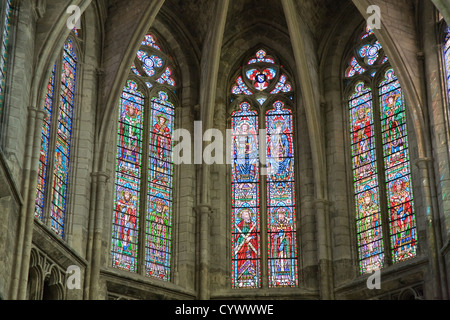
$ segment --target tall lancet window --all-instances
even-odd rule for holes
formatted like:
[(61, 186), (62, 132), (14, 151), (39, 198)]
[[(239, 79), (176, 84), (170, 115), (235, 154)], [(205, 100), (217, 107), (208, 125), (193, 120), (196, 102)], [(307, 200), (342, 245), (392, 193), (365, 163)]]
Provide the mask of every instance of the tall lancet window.
[(173, 142), (172, 138), (175, 120), (175, 110), (177, 103), (174, 70), (174, 61), (166, 54), (154, 34), (149, 33), (145, 37), (131, 67), (129, 77), (122, 94), (119, 105), (116, 164), (115, 188), (112, 239), (112, 262), (114, 267), (166, 281), (171, 281), (172, 253), (173, 203), (173, 163), (172, 152)]
[(351, 54), (345, 76), (348, 104), (355, 204), (355, 213), (360, 274), (371, 273), (386, 266), (415, 257), (417, 246), (417, 233), (415, 217), (411, 176), (404, 95), (394, 70), (390, 65), (381, 45), (370, 28), (366, 28), (359, 35), (358, 41)]
[(3, 113), (4, 102), (5, 98), (6, 76), (6, 72), (8, 57), (8, 47), (10, 39), (10, 31), (12, 11), (12, 0), (5, 0), (0, 7), (1, 21), (0, 30), (1, 34), (0, 53), (0, 120)]
[(269, 287), (298, 287), (297, 246), (295, 197), (294, 156), (293, 90), (288, 73), (266, 50), (261, 49), (243, 65), (236, 77), (231, 89), (233, 111), (231, 115), (232, 145), (231, 185), (232, 203), (231, 221), (232, 225), (232, 287), (236, 289), (243, 288), (260, 288), (262, 284), (262, 275), (267, 274)]
[(35, 217), (49, 225), (52, 231), (60, 237), (64, 237), (64, 231), (68, 202), (68, 194), (70, 170), (70, 158), (72, 142), (72, 128), (76, 98), (77, 71), (79, 40), (73, 31), (66, 41), (60, 56), (54, 65), (48, 82), (44, 104), (45, 115), (42, 130), (38, 178), (35, 207)]

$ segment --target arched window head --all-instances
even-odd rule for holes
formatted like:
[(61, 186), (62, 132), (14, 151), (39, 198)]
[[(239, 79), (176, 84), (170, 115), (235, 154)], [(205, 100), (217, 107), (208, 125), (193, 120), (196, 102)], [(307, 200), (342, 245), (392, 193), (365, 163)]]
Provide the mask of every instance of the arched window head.
[[(289, 76), (282, 66), (262, 48), (255, 55), (245, 62), (231, 87), (232, 107), (235, 111), (231, 114), (232, 144), (231, 187), (232, 201), (232, 287), (238, 289), (262, 287), (262, 276), (267, 275), (269, 288), (298, 286), (295, 192), (294, 163), (294, 131), (292, 107), (293, 91)], [(262, 249), (267, 251), (266, 260), (262, 260)], [(263, 235), (260, 230), (265, 230)]]
[(234, 97), (245, 96), (252, 101), (256, 101), (261, 106), (265, 103), (267, 99), (275, 96), (276, 95), (284, 95), (292, 98), (293, 88), (289, 81), (286, 72), (282, 66), (277, 63), (275, 59), (267, 54), (266, 50), (261, 49), (256, 53), (255, 57), (251, 58), (247, 63), (242, 66), (242, 71), (240, 75), (238, 75), (232, 87), (231, 92)]
[(47, 85), (44, 106), (45, 115), (42, 130), (38, 177), (35, 207), (35, 216), (49, 226), (53, 232), (59, 236), (64, 238), (64, 230), (68, 208), (71, 145), (72, 147), (72, 130), (76, 102), (78, 61), (79, 60), (77, 51), (78, 43), (77, 38), (73, 31), (66, 41), (60, 56), (54, 65)]
[(120, 269), (138, 273), (165, 281), (171, 281), (172, 272), (173, 187), (174, 164), (172, 154), (176, 101), (174, 94), (176, 87), (173, 61), (163, 50), (155, 35), (149, 32), (145, 37), (131, 67), (128, 81), (123, 90), (119, 106), (118, 131), (116, 162), (116, 170), (111, 254), (113, 266)]
[(370, 28), (364, 28), (353, 51), (344, 75), (347, 91), (350, 126), (350, 138), (355, 204), (355, 211), (359, 264), (361, 274), (371, 273), (386, 266), (415, 257), (417, 248), (417, 236), (409, 155), (405, 102), (402, 89), (393, 69), (390, 65), (381, 45)]

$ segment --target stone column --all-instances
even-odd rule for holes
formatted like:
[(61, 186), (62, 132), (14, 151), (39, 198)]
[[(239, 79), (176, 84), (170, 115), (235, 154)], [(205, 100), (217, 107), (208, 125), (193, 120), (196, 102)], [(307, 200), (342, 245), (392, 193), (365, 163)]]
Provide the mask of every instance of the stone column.
[(86, 247), (87, 245), (86, 252), (86, 260), (89, 262), (86, 268), (84, 283), (84, 287), (83, 298), (87, 301), (89, 298), (90, 290), (91, 268), (92, 270), (91, 264), (92, 258), (93, 244), (94, 234), (96, 202), (96, 198), (98, 182), (98, 175), (93, 173), (91, 175), (92, 179), (91, 184), (91, 198), (89, 214), (88, 229), (88, 237)]
[[(434, 200), (435, 216), (436, 249), (442, 248), (444, 239), (442, 231), (450, 224), (450, 219), (446, 219), (444, 213), (450, 209), (450, 202), (445, 196), (446, 191), (450, 189), (449, 144), (449, 117), (445, 99), (446, 91), (443, 79), (445, 76), (442, 66), (441, 57), (443, 50), (442, 43), (436, 42), (436, 19), (435, 8), (431, 2), (425, 1), (421, 6), (423, 15), (421, 33), (422, 48), (423, 52), (418, 57), (422, 67), (423, 77), (423, 85), (427, 94), (423, 100), (427, 102), (428, 110), (425, 114), (429, 130), (429, 135), (434, 141), (428, 145), (433, 146), (432, 151), (433, 160), (430, 164), (430, 184), (433, 188), (432, 196)], [(447, 284), (447, 274), (444, 255), (441, 251), (438, 256), (441, 277), (440, 282), (442, 289), (442, 299), (448, 299)]]
[(437, 248), (436, 237), (435, 223), (430, 181), (430, 168), (432, 164), (432, 159), (428, 158), (421, 158), (416, 161), (416, 164), (419, 169), (419, 176), (422, 183), (420, 186), (422, 193), (423, 206), (425, 210), (425, 216), (427, 228), (426, 230), (427, 234), (427, 247), (426, 249), (429, 261), (431, 277), (433, 284), (433, 295), (432, 299), (441, 299), (442, 293), (439, 265), (439, 253)]
[(95, 210), (93, 220), (94, 224), (92, 238), (92, 249), (90, 265), (89, 300), (95, 300), (99, 299), (99, 291), (100, 271), (102, 258), (104, 255), (104, 251), (102, 250), (103, 234), (104, 212), (105, 196), (106, 184), (109, 178), (108, 174), (101, 172), (93, 173), (94, 180), (96, 180)]
[[(40, 151), (41, 135), (43, 121), (45, 114), (44, 110), (33, 107), (29, 108), (29, 129), (27, 137), (28, 144), (25, 151), (26, 155), (26, 168), (23, 183), (23, 187), (24, 203), (20, 215), (20, 225), (17, 257), (18, 261), (16, 265), (15, 276), (12, 294), (13, 298), (17, 294), (17, 300), (24, 300), (26, 296), (30, 257), (32, 242), (32, 237), (35, 217), (34, 216), (36, 191)], [(18, 287), (14, 284), (18, 282)]]
[(208, 300), (210, 296), (209, 283), (209, 248), (210, 222), (211, 206), (204, 204), (200, 204), (202, 205), (197, 206), (197, 213), (199, 229), (199, 267), (197, 271), (199, 291), (199, 295), (198, 296), (199, 300)]
[[(214, 15), (211, 21), (210, 31), (207, 36), (203, 49), (201, 63), (201, 76), (200, 108), (202, 124), (204, 132), (213, 127), (217, 84), (223, 38), (229, 4), (229, 0), (217, 0), (215, 4)], [(209, 257), (209, 242), (207, 241), (210, 230), (210, 219), (209, 215), (210, 209), (210, 197), (209, 193), (210, 185), (210, 166), (203, 163), (200, 169), (200, 203), (198, 207), (200, 212), (200, 265), (201, 271), (199, 275), (199, 300), (205, 300), (209, 299), (209, 290), (208, 286), (209, 280), (208, 273)], [(203, 148), (207, 145), (203, 143)]]
[(331, 231), (328, 222), (329, 202), (323, 199), (316, 199), (315, 203), (317, 227), (317, 246), (318, 268), (320, 276), (319, 280), (319, 284), (321, 299), (326, 300), (330, 300), (334, 298), (333, 289), (333, 270), (331, 256), (330, 235)]
[[(304, 102), (310, 140), (312, 154), (315, 190), (317, 219), (317, 240), (320, 285), (321, 297), (328, 300), (332, 298), (332, 274), (330, 274), (332, 260), (329, 242), (329, 233), (327, 213), (326, 205), (327, 201), (327, 190), (325, 174), (326, 173), (324, 139), (320, 124), (320, 100), (318, 94), (319, 83), (318, 78), (311, 64), (317, 64), (318, 59), (315, 55), (317, 54), (312, 46), (312, 40), (306, 36), (308, 32), (304, 23), (300, 19), (295, 1), (291, 0), (282, 0), (282, 3), (292, 43), (296, 65), (296, 69), (300, 84), (302, 94), (302, 98)], [(319, 69), (318, 64), (315, 68)]]

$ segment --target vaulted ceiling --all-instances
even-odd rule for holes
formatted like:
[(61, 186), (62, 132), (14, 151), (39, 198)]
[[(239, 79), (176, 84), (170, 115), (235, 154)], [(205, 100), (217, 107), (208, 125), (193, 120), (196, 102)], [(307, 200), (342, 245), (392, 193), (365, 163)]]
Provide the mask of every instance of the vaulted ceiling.
[[(261, 33), (265, 33), (264, 25), (277, 29), (282, 32), (288, 34), (288, 29), (281, 0), (230, 0), (228, 11), (227, 20), (224, 38), (225, 40), (256, 25), (260, 27)], [(195, 42), (196, 46), (201, 49), (210, 26), (210, 22), (214, 15), (214, 1), (208, 0), (184, 1), (186, 0), (166, 0), (161, 10), (179, 19), (178, 23), (185, 28)], [(297, 0), (298, 13), (311, 32), (318, 43), (319, 43), (324, 34), (328, 32), (336, 18), (347, 6), (352, 5), (351, 0)]]

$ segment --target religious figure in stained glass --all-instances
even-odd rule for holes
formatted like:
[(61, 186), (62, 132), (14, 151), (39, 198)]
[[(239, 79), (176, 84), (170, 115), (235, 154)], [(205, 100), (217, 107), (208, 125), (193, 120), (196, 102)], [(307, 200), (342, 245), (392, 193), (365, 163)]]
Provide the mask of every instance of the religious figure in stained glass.
[(267, 153), (268, 161), (268, 174), (271, 175), (272, 179), (276, 181), (285, 180), (287, 176), (291, 177), (293, 163), (292, 159), (293, 155), (292, 153), (293, 149), (292, 144), (291, 137), (288, 126), (286, 124), (288, 123), (282, 115), (275, 116), (268, 129), (270, 133), (268, 137), (268, 149)]
[(356, 175), (358, 179), (369, 177), (374, 174), (372, 151), (373, 138), (372, 135), (372, 120), (369, 114), (371, 110), (367, 104), (363, 104), (356, 108), (355, 113), (356, 118), (353, 123), (353, 142), (355, 151), (354, 166), (356, 171)]
[(409, 191), (409, 182), (404, 178), (400, 178), (394, 181), (390, 186), (391, 197), (390, 198), (391, 216), (392, 226), (394, 235), (394, 253), (398, 258), (400, 260), (414, 256), (415, 246), (415, 223), (413, 213), (412, 202)]
[(133, 260), (137, 249), (134, 245), (136, 239), (137, 221), (136, 217), (137, 207), (137, 194), (132, 189), (131, 184), (125, 184), (123, 188), (120, 189), (120, 197), (116, 202), (115, 215), (115, 219), (114, 223), (117, 229), (116, 238), (113, 240), (116, 247), (115, 249), (117, 254), (115, 264), (120, 267), (128, 269), (133, 265), (134, 265)]
[(168, 259), (167, 255), (169, 251), (166, 235), (168, 231), (167, 228), (167, 224), (169, 213), (169, 204), (162, 197), (162, 195), (158, 195), (151, 200), (151, 215), (149, 220), (150, 224), (149, 236), (148, 261), (147, 270), (149, 275), (162, 278), (167, 277), (167, 272), (165, 267), (167, 264)]
[(59, 229), (59, 225), (62, 225), (61, 221), (63, 216), (63, 210), (65, 206), (66, 185), (64, 183), (67, 172), (67, 159), (63, 154), (64, 150), (60, 146), (58, 151), (57, 149), (55, 164), (55, 172), (54, 183), (53, 188), (54, 192), (52, 208), (52, 212), (54, 213), (54, 218), (52, 221), (52, 229), (58, 234), (63, 231)]
[(397, 161), (404, 161), (404, 153), (402, 152), (403, 148), (403, 137), (401, 127), (403, 120), (403, 116), (401, 112), (402, 101), (401, 100), (401, 95), (397, 93), (393, 93), (388, 95), (383, 111), (387, 119), (387, 124), (388, 128), (387, 135), (387, 147), (389, 148), (389, 152), (391, 156), (389, 166), (391, 167), (395, 165)]
[(235, 267), (236, 280), (239, 284), (238, 287), (254, 287), (257, 285), (258, 271), (257, 260), (259, 255), (257, 231), (257, 226), (254, 220), (254, 215), (250, 208), (243, 208), (238, 213), (238, 218), (234, 227), (236, 232), (233, 251), (237, 261)]
[(289, 286), (296, 282), (293, 278), (292, 272), (294, 267), (291, 262), (292, 257), (296, 257), (294, 251), (295, 245), (293, 237), (292, 221), (287, 217), (291, 216), (289, 213), (289, 208), (285, 207), (282, 203), (279, 203), (280, 207), (278, 207), (273, 211), (270, 226), (270, 254), (271, 260), (269, 264), (272, 277), (271, 282), (279, 286)]
[(258, 158), (258, 150), (255, 131), (250, 122), (243, 120), (240, 124), (235, 130), (240, 133), (235, 140), (236, 169), (236, 179), (240, 181), (251, 181), (256, 173), (256, 167), (258, 164), (257, 160)]
[(169, 120), (167, 116), (161, 113), (156, 116), (156, 122), (153, 127), (152, 134), (152, 153), (155, 157), (154, 162), (154, 169), (157, 173), (157, 179), (160, 174), (167, 174), (167, 161), (171, 147), (171, 130), (168, 126)]
[(373, 190), (366, 188), (358, 197), (358, 212), (357, 229), (359, 236), (360, 258), (364, 267), (365, 271), (370, 272), (379, 268), (382, 266), (384, 255), (382, 254), (383, 246), (380, 240), (382, 239), (381, 223), (380, 219), (379, 208), (377, 197), (377, 193)]
[[(134, 95), (124, 94), (123, 110), (119, 127), (119, 132), (121, 139), (121, 158), (123, 167), (130, 171), (130, 173), (135, 173), (138, 160), (138, 155), (140, 151), (140, 145), (142, 130), (141, 126), (142, 118), (142, 112), (140, 109), (139, 103)], [(135, 83), (129, 83), (132, 91), (135, 87)]]

